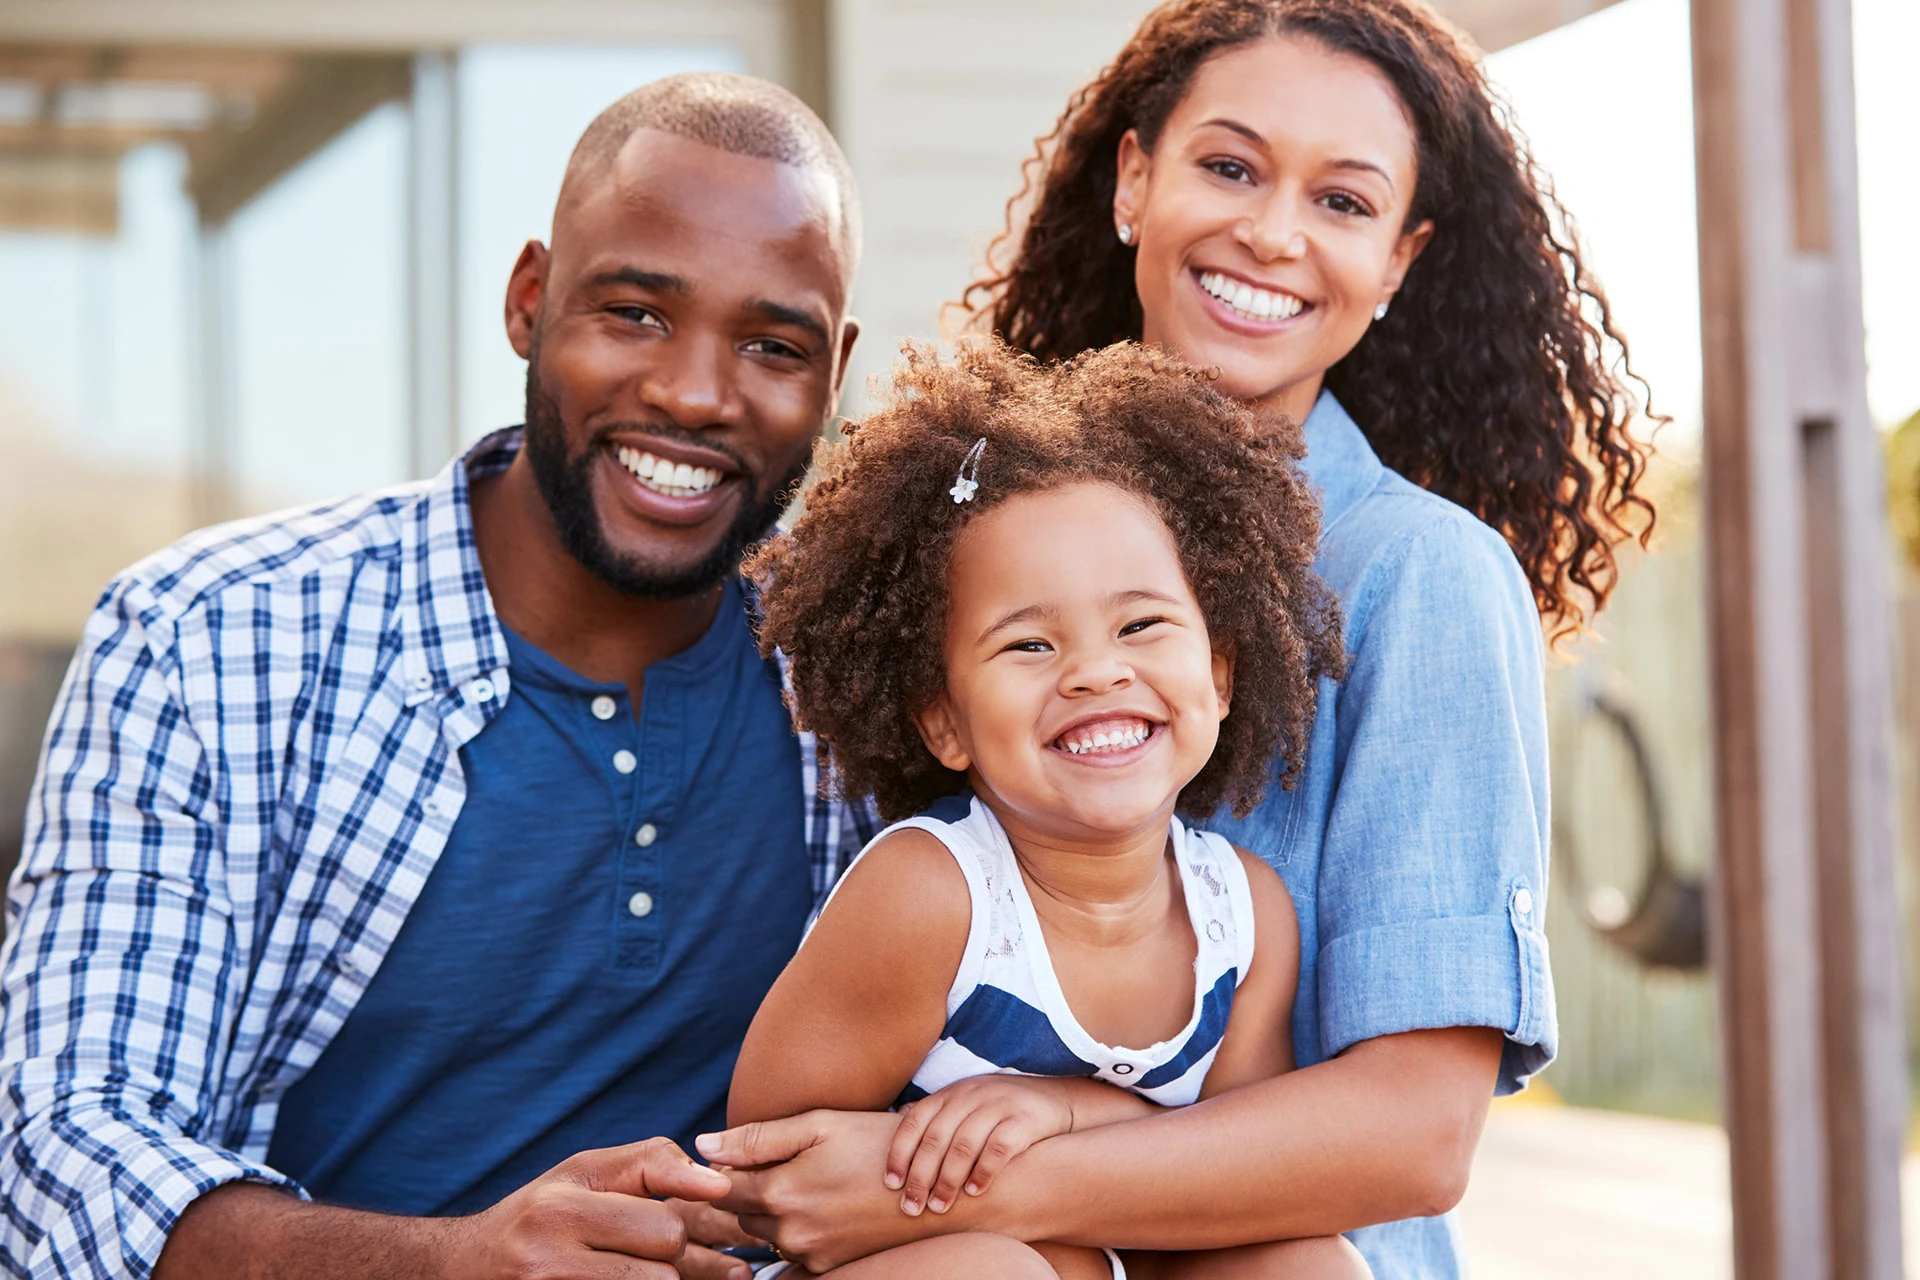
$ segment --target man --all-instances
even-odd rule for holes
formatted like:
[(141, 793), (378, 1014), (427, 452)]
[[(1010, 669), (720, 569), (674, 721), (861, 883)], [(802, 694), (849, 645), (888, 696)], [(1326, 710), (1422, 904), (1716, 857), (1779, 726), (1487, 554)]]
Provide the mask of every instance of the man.
[(16, 883), (0, 998), (0, 1267), (15, 1274), (322, 1277), (580, 1275), (745, 1275), (745, 1264), (683, 1241), (742, 1242), (733, 1220), (704, 1204), (728, 1189), (669, 1142), (721, 1124), (731, 1064), (746, 1025), (862, 826), (815, 796), (811, 744), (793, 737), (771, 669), (756, 653), (737, 563), (790, 499), (836, 401), (857, 326), (844, 314), (858, 245), (856, 196), (844, 159), (820, 122), (784, 90), (739, 77), (686, 76), (652, 85), (614, 105), (582, 137), (563, 185), (549, 247), (530, 242), (513, 270), (505, 302), (508, 336), (529, 363), (526, 428), (490, 436), (430, 483), (197, 534), (130, 570), (108, 588), (88, 627), (49, 732)]

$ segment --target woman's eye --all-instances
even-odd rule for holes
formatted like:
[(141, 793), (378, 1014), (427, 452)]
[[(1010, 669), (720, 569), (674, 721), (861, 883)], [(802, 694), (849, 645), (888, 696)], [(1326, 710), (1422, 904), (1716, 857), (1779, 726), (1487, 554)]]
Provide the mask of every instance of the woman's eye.
[(1250, 180), (1252, 176), (1251, 170), (1244, 164), (1239, 161), (1227, 158), (1217, 158), (1203, 162), (1202, 167), (1222, 178), (1232, 182), (1244, 182)]
[(1346, 192), (1333, 192), (1323, 198), (1323, 203), (1334, 212), (1350, 216), (1369, 217), (1373, 216), (1373, 209), (1358, 197)]
[(1151, 617), (1130, 622), (1120, 630), (1120, 636), (1125, 637), (1138, 634), (1149, 628), (1166, 620), (1159, 617)]

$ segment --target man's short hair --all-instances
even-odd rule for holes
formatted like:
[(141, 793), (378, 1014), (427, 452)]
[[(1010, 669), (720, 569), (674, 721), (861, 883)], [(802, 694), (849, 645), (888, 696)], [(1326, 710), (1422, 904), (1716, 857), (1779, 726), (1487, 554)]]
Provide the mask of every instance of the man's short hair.
[(857, 261), (860, 244), (860, 215), (858, 195), (851, 168), (836, 140), (818, 116), (794, 94), (771, 82), (748, 76), (716, 72), (695, 72), (667, 77), (638, 88), (604, 110), (588, 127), (577, 144), (568, 167), (568, 176), (606, 170), (636, 129), (647, 128), (678, 135), (727, 152), (825, 171), (838, 190), (843, 232), (852, 261)]

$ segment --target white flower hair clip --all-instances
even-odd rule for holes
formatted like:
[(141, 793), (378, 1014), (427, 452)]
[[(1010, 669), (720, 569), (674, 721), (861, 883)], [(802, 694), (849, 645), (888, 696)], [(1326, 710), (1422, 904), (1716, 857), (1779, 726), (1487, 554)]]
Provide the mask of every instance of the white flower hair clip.
[(987, 442), (985, 437), (981, 437), (973, 444), (964, 458), (953, 486), (948, 491), (956, 505), (971, 501), (978, 488), (978, 467)]

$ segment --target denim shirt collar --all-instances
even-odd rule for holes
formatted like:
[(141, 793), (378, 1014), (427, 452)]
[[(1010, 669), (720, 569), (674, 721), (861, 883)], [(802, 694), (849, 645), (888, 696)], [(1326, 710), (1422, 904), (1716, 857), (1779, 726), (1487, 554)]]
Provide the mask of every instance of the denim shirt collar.
[(1308, 452), (1301, 466), (1322, 499), (1321, 535), (1323, 540), (1328, 530), (1351, 508), (1378, 485), (1385, 469), (1365, 436), (1331, 392), (1323, 389), (1302, 428)]

